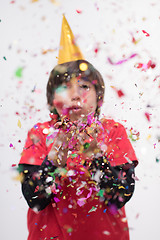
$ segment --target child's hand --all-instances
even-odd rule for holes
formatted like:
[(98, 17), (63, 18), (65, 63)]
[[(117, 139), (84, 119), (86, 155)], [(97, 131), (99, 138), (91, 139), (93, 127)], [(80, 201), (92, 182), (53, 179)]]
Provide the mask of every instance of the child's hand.
[(59, 131), (54, 141), (51, 149), (48, 155), (48, 158), (55, 166), (60, 167), (64, 167), (66, 163), (69, 151), (72, 151), (73, 149), (77, 149), (77, 141), (75, 133), (76, 128), (69, 123), (67, 123), (71, 125), (69, 127), (65, 125), (61, 125), (63, 124), (60, 122), (54, 127), (59, 128)]
[(79, 141), (83, 147), (80, 149), (82, 149), (84, 154), (89, 158), (94, 157), (97, 153), (102, 154), (102, 151), (99, 145), (97, 140), (98, 132), (98, 127), (95, 123), (94, 126), (92, 123), (92, 127), (87, 127), (84, 131), (79, 134)]

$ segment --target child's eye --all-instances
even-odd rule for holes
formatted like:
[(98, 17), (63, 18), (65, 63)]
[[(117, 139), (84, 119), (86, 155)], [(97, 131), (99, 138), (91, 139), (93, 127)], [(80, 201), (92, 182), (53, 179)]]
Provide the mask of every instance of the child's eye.
[(80, 88), (87, 90), (89, 90), (90, 87), (86, 84), (83, 84), (79, 86), (82, 87)]

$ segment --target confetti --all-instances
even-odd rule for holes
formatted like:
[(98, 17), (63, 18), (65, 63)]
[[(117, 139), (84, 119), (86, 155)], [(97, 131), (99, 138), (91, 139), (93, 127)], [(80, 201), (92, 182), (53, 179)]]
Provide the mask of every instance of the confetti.
[(67, 229), (67, 232), (70, 233), (74, 230), (70, 227), (70, 228)]
[(17, 165), (16, 164), (12, 164), (11, 167), (16, 167)]
[(149, 112), (145, 112), (145, 116), (149, 122), (150, 120), (150, 115), (153, 115), (148, 113)]
[(22, 77), (22, 73), (23, 69), (24, 68), (20, 67), (16, 70), (15, 74), (17, 78), (18, 77), (21, 78)]
[(88, 212), (89, 213), (97, 210), (97, 208), (93, 206)]
[(112, 65), (118, 65), (128, 61), (129, 60), (133, 58), (139, 54), (134, 53), (136, 54), (133, 54), (129, 57), (125, 59), (119, 61), (115, 63), (113, 63), (113, 61), (109, 58), (108, 57), (108, 62)]
[(125, 95), (121, 89), (118, 90), (118, 89), (115, 88), (117, 87), (111, 86), (116, 92), (119, 98), (124, 97), (122, 96), (126, 96)]
[(136, 44), (135, 45), (139, 43), (141, 40), (142, 39), (138, 39), (136, 40), (132, 35), (132, 43)]
[(43, 49), (42, 48), (42, 53), (43, 55), (48, 53), (49, 52), (53, 52), (57, 50), (55, 49), (45, 49), (47, 50)]
[(5, 60), (7, 60), (5, 56), (2, 58)]
[(21, 126), (21, 121), (19, 119), (17, 124), (20, 129), (22, 125)]
[(152, 68), (152, 69), (156, 67), (156, 65), (157, 64), (153, 63), (150, 59), (147, 64), (141, 63), (137, 63), (133, 66), (139, 69), (140, 67), (142, 71), (146, 71), (147, 69)]
[(151, 35), (144, 30), (141, 31), (146, 35), (144, 36), (149, 37)]
[(108, 231), (103, 231), (103, 235), (104, 234), (109, 236), (110, 234), (110, 232)]
[(54, 197), (54, 200), (56, 203), (60, 201), (57, 197)]
[(78, 9), (76, 9), (76, 12), (79, 14), (83, 13), (82, 12), (82, 10)]
[(88, 65), (86, 63), (82, 63), (79, 65), (79, 69), (82, 71), (86, 71), (88, 69)]
[(133, 130), (132, 132), (133, 128), (130, 129), (130, 133), (129, 137), (132, 141), (136, 141), (139, 140), (140, 133), (138, 132), (136, 133), (135, 131), (133, 134)]
[(158, 157), (156, 157), (156, 162), (159, 163), (160, 162), (160, 158)]

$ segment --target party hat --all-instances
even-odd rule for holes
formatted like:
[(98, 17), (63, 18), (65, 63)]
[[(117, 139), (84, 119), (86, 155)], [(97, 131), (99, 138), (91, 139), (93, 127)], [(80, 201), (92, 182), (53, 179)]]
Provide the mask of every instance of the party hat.
[(67, 62), (79, 60), (84, 58), (79, 48), (76, 44), (75, 42), (75, 38), (69, 25), (64, 15), (63, 16), (61, 32), (60, 47), (59, 51), (58, 64), (61, 64)]

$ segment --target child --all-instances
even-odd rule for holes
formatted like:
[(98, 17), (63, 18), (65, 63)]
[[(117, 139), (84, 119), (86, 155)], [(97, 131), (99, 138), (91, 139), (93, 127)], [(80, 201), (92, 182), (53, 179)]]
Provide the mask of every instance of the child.
[(83, 239), (92, 240), (129, 240), (128, 226), (123, 205), (132, 197), (134, 189), (134, 168), (137, 164), (137, 159), (123, 126), (113, 120), (103, 119), (99, 120), (100, 108), (103, 102), (104, 92), (104, 83), (101, 74), (88, 62), (84, 60), (75, 60), (58, 64), (51, 72), (47, 87), (47, 98), (51, 113), (51, 121), (43, 123), (38, 123), (29, 131), (28, 136), (19, 165), (20, 171), (22, 175), (22, 192), (29, 206), (28, 217), (28, 227), (29, 233), (28, 240), (52, 239), (61, 240), (79, 240)]

